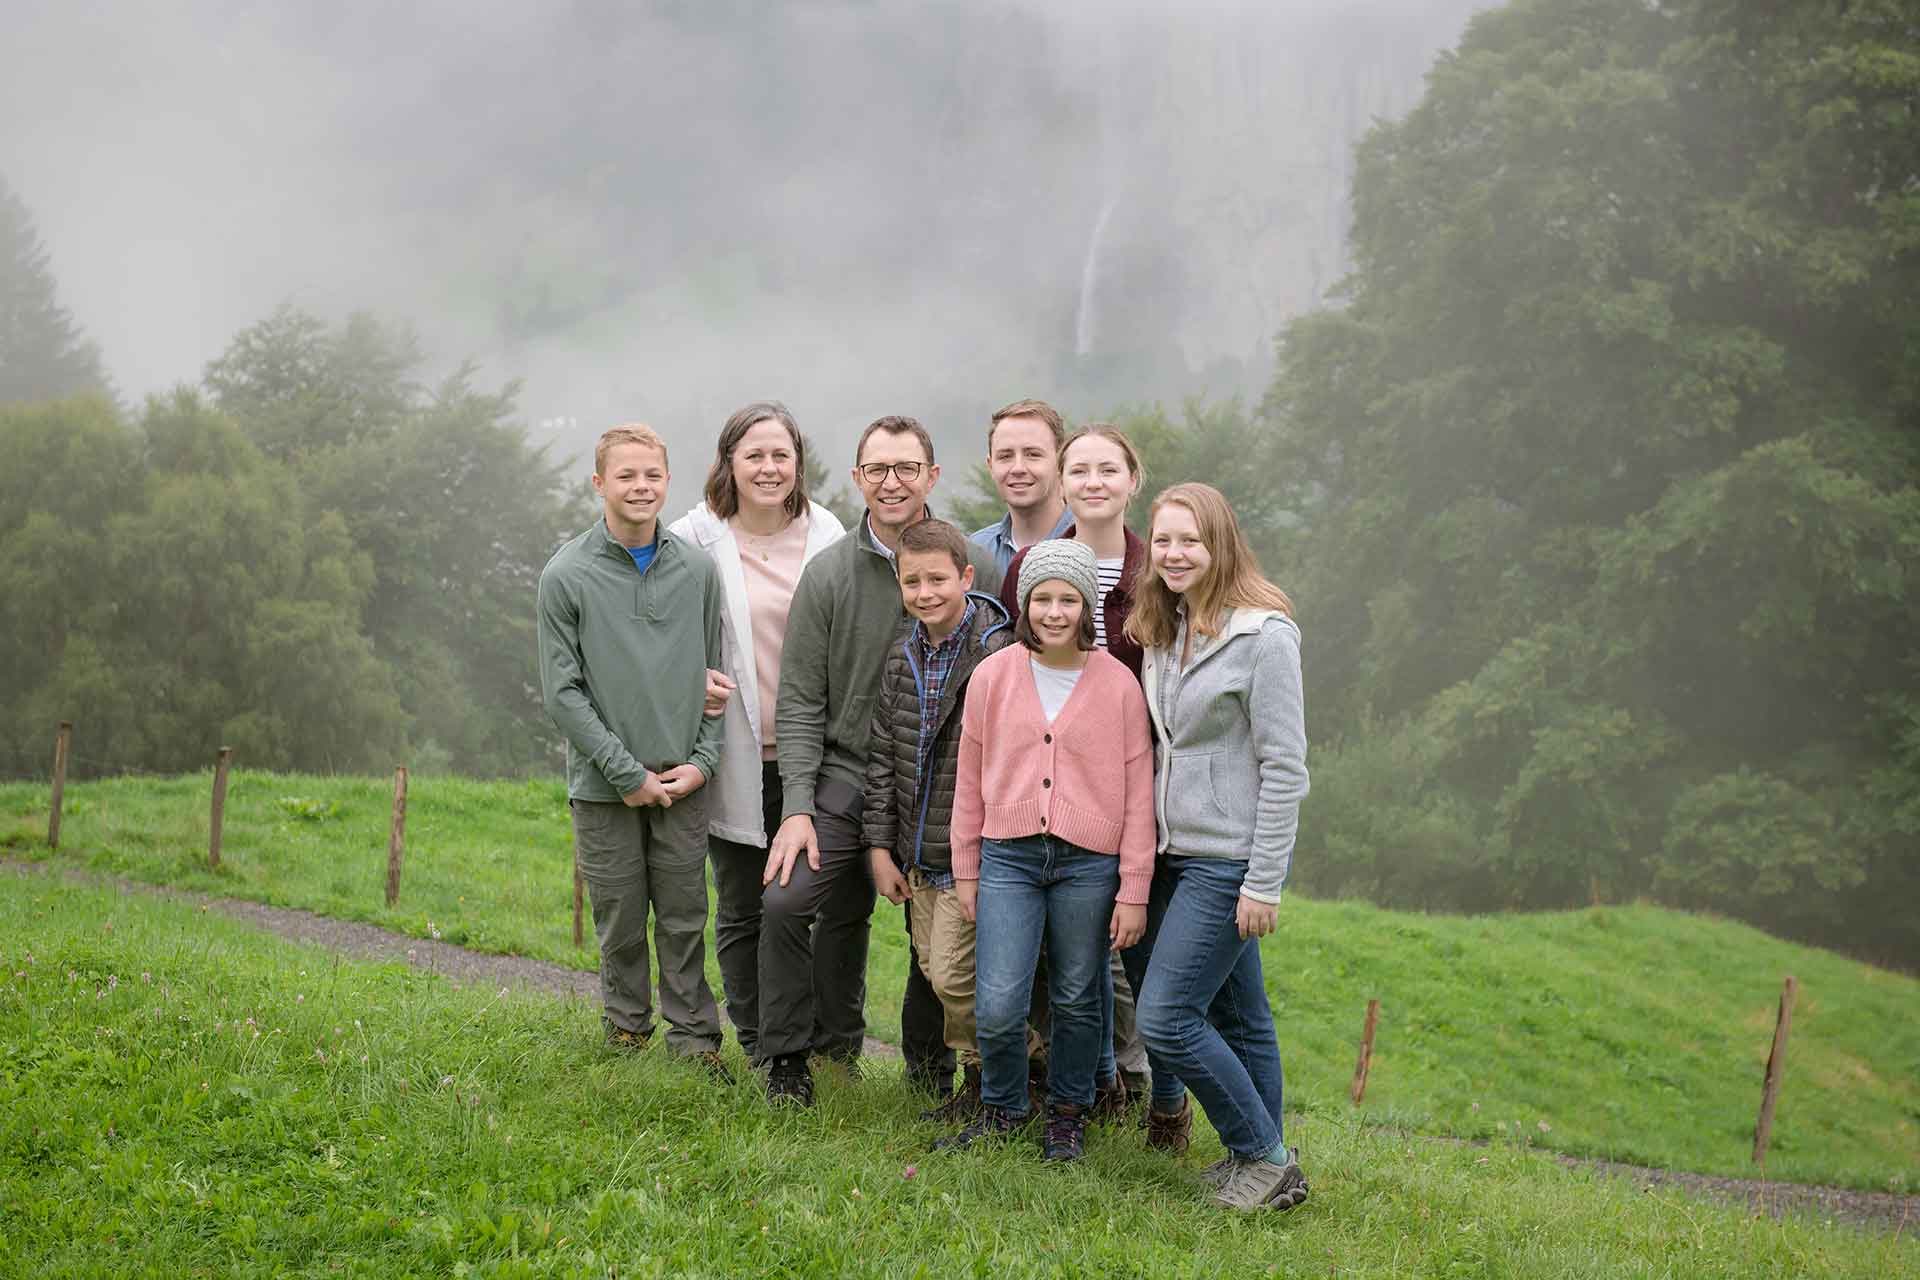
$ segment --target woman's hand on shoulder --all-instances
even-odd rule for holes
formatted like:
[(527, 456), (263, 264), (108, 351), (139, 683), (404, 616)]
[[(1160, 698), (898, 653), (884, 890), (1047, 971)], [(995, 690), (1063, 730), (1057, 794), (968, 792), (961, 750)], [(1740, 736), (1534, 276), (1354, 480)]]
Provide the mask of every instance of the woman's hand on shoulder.
[(1239, 935), (1242, 939), (1262, 937), (1274, 932), (1277, 926), (1277, 906), (1241, 896), (1238, 900), (1236, 912), (1236, 924)]

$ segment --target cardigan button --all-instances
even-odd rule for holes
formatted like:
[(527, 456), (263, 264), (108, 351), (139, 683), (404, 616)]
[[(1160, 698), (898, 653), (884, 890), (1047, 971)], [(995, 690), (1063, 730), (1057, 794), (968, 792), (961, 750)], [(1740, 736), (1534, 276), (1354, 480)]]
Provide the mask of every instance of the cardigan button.
[(1050, 778), (1043, 778), (1042, 782), (1043, 788), (1050, 788), (1051, 784)]
[(1053, 741), (1051, 733), (1047, 733), (1043, 735), (1043, 742), (1049, 744)]

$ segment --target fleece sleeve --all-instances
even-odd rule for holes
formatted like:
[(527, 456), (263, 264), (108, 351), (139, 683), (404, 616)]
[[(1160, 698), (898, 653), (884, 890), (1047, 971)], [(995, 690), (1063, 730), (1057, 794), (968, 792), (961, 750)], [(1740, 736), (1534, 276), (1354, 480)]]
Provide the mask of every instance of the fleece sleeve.
[(649, 774), (600, 717), (587, 688), (579, 642), (579, 607), (559, 575), (548, 572), (540, 579), (537, 596), (538, 663), (545, 709), (574, 750), (593, 764), (617, 792), (624, 796), (641, 787)]
[[(709, 566), (705, 575), (703, 595), (703, 631), (706, 668), (724, 671), (726, 667), (724, 651), (723, 591), (717, 571)], [(723, 743), (725, 716), (702, 716), (689, 761), (710, 781), (716, 777)]]
[(1266, 622), (1259, 636), (1248, 704), (1259, 781), (1252, 848), (1241, 894), (1257, 902), (1278, 903), (1289, 869), (1296, 836), (1299, 806), (1309, 790), (1298, 630), (1289, 622), (1277, 618)]
[(823, 567), (830, 558), (822, 555), (809, 564), (800, 577), (791, 603), (781, 659), (780, 682), (775, 711), (776, 749), (783, 794), (782, 816), (814, 815), (815, 791), (824, 751), (829, 674), (828, 668), (832, 587), (829, 574)]

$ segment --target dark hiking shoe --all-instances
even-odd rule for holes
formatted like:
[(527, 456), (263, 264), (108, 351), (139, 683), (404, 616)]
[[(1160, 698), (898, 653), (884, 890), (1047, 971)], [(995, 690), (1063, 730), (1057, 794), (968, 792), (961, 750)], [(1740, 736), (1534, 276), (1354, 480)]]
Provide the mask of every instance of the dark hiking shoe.
[(1049, 1161), (1067, 1161), (1080, 1159), (1084, 1153), (1084, 1135), (1087, 1116), (1086, 1109), (1068, 1103), (1056, 1103), (1049, 1109), (1043, 1135), (1043, 1157)]
[(1176, 1113), (1163, 1113), (1149, 1107), (1145, 1122), (1147, 1146), (1177, 1155), (1190, 1147), (1193, 1122), (1191, 1097), (1183, 1097), (1180, 1110)]
[(945, 1102), (952, 1096), (952, 1078), (950, 1070), (944, 1072), (936, 1065), (924, 1063), (908, 1063), (903, 1076), (910, 1087), (938, 1102)]
[(1218, 1206), (1248, 1213), (1263, 1210), (1283, 1211), (1296, 1207), (1307, 1199), (1309, 1189), (1297, 1159), (1297, 1148), (1278, 1153), (1285, 1156), (1284, 1163), (1276, 1164), (1266, 1159), (1240, 1159), (1212, 1200)]
[(650, 1037), (645, 1033), (619, 1027), (610, 1020), (603, 1018), (606, 1040), (610, 1047), (623, 1052), (636, 1053), (644, 1051), (650, 1043)]
[(983, 1105), (975, 1119), (958, 1132), (939, 1139), (931, 1144), (931, 1149), (937, 1151), (964, 1150), (981, 1141), (1003, 1140), (1028, 1125), (1032, 1113), (1017, 1116), (998, 1107)]
[(936, 1106), (920, 1113), (919, 1120), (946, 1124), (967, 1122), (976, 1117), (981, 1109), (981, 1078), (979, 1065), (970, 1064), (964, 1067), (963, 1082), (960, 1088)]
[(849, 1083), (858, 1084), (864, 1080), (864, 1072), (861, 1055), (857, 1052), (847, 1053), (815, 1054), (815, 1058), (823, 1067), (837, 1069), (843, 1073)]
[(777, 1055), (770, 1065), (767, 1083), (767, 1095), (770, 1104), (784, 1104), (805, 1108), (812, 1107), (814, 1100), (813, 1078), (805, 1056), (801, 1054)]
[(1123, 1076), (1118, 1075), (1113, 1079), (1097, 1086), (1094, 1101), (1088, 1119), (1094, 1123), (1112, 1122), (1126, 1117), (1133, 1105), (1133, 1096)]

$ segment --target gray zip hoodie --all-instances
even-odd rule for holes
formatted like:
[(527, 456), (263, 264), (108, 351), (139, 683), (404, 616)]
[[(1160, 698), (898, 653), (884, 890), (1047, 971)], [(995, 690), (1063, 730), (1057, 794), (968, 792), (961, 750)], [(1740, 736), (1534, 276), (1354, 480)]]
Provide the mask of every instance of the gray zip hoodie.
[(1183, 609), (1172, 646), (1145, 650), (1142, 679), (1156, 739), (1156, 807), (1160, 853), (1245, 860), (1248, 866), (1241, 893), (1251, 900), (1277, 904), (1290, 867), (1300, 803), (1309, 790), (1298, 630), (1291, 620), (1275, 610), (1229, 610), (1216, 637), (1197, 639), (1191, 661), (1182, 669), (1179, 659), (1188, 623)]

